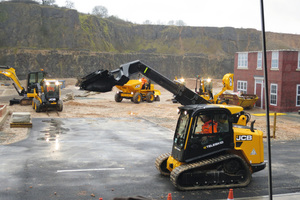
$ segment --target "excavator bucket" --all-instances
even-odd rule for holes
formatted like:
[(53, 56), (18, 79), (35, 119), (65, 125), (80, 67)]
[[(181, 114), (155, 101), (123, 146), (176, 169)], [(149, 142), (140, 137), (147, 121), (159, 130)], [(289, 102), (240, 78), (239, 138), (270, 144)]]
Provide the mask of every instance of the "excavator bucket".
[(122, 77), (122, 80), (119, 80), (117, 81), (112, 73), (107, 70), (98, 70), (96, 71), (91, 73), (84, 77), (80, 79), (78, 79), (78, 81), (76, 85), (80, 87), (80, 89), (91, 91), (100, 92), (106, 92), (111, 91), (114, 86), (117, 85), (123, 85), (130, 79), (126, 77)]

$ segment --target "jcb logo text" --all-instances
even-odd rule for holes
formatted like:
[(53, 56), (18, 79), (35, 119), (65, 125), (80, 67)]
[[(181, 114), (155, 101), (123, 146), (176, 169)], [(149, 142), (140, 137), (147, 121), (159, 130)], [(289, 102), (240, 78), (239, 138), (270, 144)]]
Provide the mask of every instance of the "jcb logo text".
[(252, 135), (239, 135), (237, 136), (236, 137), (236, 141), (252, 141)]

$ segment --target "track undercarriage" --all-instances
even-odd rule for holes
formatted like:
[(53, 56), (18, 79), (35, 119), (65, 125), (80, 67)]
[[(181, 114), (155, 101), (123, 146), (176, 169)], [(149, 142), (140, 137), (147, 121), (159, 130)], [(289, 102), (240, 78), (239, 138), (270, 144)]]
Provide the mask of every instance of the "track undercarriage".
[(162, 175), (170, 175), (170, 179), (175, 187), (181, 190), (213, 189), (222, 188), (242, 187), (246, 186), (250, 183), (251, 179), (251, 172), (249, 167), (245, 161), (241, 157), (232, 154), (224, 155), (200, 161), (192, 163), (185, 164), (175, 168), (170, 174), (166, 168), (166, 162), (170, 153), (162, 154), (162, 155), (156, 159), (156, 168), (160, 171)]

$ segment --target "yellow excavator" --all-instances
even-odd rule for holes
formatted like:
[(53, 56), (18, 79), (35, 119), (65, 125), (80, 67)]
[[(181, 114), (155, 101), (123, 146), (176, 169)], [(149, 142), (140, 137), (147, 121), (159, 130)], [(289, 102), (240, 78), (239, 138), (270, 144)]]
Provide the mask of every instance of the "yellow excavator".
[[(252, 174), (264, 169), (266, 165), (264, 161), (263, 132), (254, 128), (254, 121), (252, 121), (250, 126), (247, 126), (251, 116), (243, 111), (243, 107), (230, 105), (214, 104), (200, 96), (183, 85), (173, 81), (167, 78), (152, 68), (138, 60), (121, 65), (119, 69), (110, 72), (106, 71), (105, 74), (100, 73), (96, 73), (85, 83), (85, 87), (99, 91), (109, 91), (115, 85), (119, 85), (126, 84), (131, 74), (140, 73), (152, 80), (174, 94), (175, 99), (182, 104), (178, 112), (179, 116), (173, 139), (173, 146), (171, 152), (160, 155), (155, 162), (155, 166), (162, 175), (169, 176), (171, 181), (175, 187), (181, 190), (211, 189), (222, 188), (243, 187), (248, 185), (252, 178)], [(203, 119), (205, 115), (212, 122), (211, 126), (216, 126), (209, 133), (202, 131), (204, 123)]]
[(16, 104), (27, 105), (32, 105), (36, 112), (45, 111), (51, 108), (55, 108), (59, 111), (62, 111), (63, 107), (62, 99), (61, 101), (60, 96), (60, 86), (57, 80), (50, 79), (46, 79), (47, 74), (44, 70), (33, 72), (29, 72), (27, 76), (27, 90), (22, 86), (18, 77), (17, 76), (14, 68), (5, 66), (0, 66), (0, 74), (2, 74), (9, 78), (13, 81), (12, 85), (13, 84), (18, 94), (23, 97), (20, 99), (15, 99), (10, 100), (10, 105)]
[(18, 94), (24, 98), (18, 99), (13, 98), (15, 99), (10, 100), (10, 105), (16, 104), (27, 105), (31, 105), (32, 103), (32, 99), (34, 96), (34, 87), (35, 89), (37, 83), (41, 83), (42, 80), (46, 77), (47, 73), (43, 70), (35, 72), (29, 72), (27, 76), (27, 90), (22, 86), (18, 77), (17, 76), (14, 68), (5, 66), (0, 66), (0, 74), (2, 74), (9, 78), (13, 81), (12, 85), (14, 86)]
[[(196, 83), (195, 92), (205, 99), (215, 104), (227, 104), (229, 103), (225, 101), (227, 100), (220, 100), (219, 97), (227, 90), (233, 90), (234, 88), (233, 76), (235, 76), (231, 73), (228, 73), (224, 75), (222, 81), (223, 88), (222, 89), (218, 94), (214, 95), (212, 90), (213, 88), (213, 84), (212, 79), (208, 78), (206, 79), (200, 78), (199, 74), (196, 79)], [(199, 82), (199, 89), (197, 88)]]
[[(212, 79), (209, 78), (207, 79), (200, 78), (199, 74), (196, 79), (196, 83), (195, 92), (205, 99), (213, 103), (218, 104), (224, 104), (237, 105), (242, 107), (245, 109), (251, 109), (254, 105), (258, 99), (257, 95), (253, 94), (244, 94), (238, 95), (237, 93), (233, 93), (234, 85), (234, 79), (233, 81), (234, 74), (230, 73), (228, 73), (223, 76), (222, 83), (223, 87), (221, 91), (214, 95), (213, 94), (213, 86)], [(200, 86), (199, 89), (197, 88), (198, 82)], [(224, 93), (226, 92), (224, 91), (232, 91), (230, 92)]]

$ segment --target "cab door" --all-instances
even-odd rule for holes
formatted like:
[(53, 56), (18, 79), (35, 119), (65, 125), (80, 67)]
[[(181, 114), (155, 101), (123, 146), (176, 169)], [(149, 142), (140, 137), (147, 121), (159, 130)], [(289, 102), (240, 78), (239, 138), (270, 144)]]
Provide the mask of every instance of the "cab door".
[[(185, 150), (185, 154), (184, 158), (185, 162), (189, 162), (201, 159), (201, 158), (205, 157), (233, 148), (233, 132), (231, 123), (229, 121), (229, 113), (225, 111), (212, 111), (208, 112), (199, 112), (194, 115), (192, 125), (190, 132), (188, 142)], [(208, 118), (209, 121), (204, 120), (204, 116)]]

